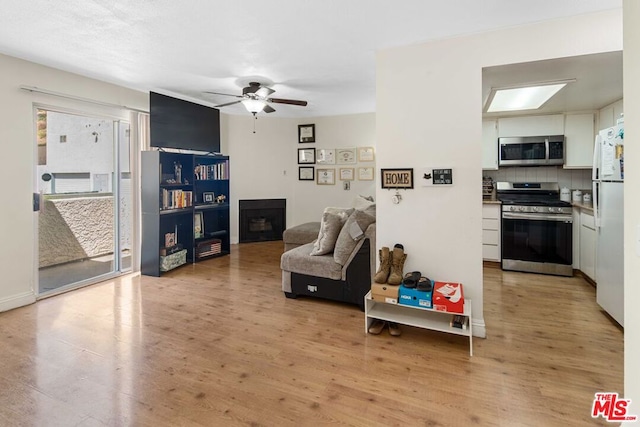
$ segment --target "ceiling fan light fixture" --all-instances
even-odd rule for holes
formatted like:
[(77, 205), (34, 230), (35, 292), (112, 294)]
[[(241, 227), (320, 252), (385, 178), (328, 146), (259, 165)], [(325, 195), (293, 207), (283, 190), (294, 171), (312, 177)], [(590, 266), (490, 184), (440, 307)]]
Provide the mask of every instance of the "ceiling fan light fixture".
[(264, 107), (268, 104), (263, 100), (257, 99), (246, 99), (241, 101), (247, 110), (253, 114), (255, 114), (261, 111), (263, 111)]

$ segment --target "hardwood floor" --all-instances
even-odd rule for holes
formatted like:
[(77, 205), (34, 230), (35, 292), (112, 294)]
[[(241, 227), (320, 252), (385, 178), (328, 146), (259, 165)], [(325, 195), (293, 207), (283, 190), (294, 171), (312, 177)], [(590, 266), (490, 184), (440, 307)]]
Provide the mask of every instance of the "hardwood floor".
[(484, 270), (484, 314), (488, 338), (474, 340), (474, 356), (469, 358), (467, 338), (402, 326), (402, 337), (392, 337), (385, 331), (379, 336), (363, 334), (364, 314), (355, 306), (308, 298), (286, 299), (281, 292), (279, 263), (282, 241), (234, 245), (231, 255), (180, 268), (160, 278), (132, 276), (63, 294), (0, 315), (0, 425), (73, 426), (195, 426), (384, 425), (471, 426), (564, 426), (609, 425), (589, 415), (595, 391), (623, 391), (623, 334), (601, 311), (595, 301), (595, 289), (580, 277), (568, 278), (506, 272), (486, 266)]

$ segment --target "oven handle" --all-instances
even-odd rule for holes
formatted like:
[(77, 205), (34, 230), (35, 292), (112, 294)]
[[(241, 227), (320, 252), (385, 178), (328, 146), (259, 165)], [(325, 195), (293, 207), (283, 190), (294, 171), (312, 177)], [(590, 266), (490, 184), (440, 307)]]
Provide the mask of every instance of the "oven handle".
[(545, 221), (554, 221), (558, 222), (573, 223), (572, 218), (573, 219), (571, 215), (563, 215), (553, 214), (549, 215), (545, 214), (518, 213), (509, 212), (502, 212), (502, 219), (523, 219)]

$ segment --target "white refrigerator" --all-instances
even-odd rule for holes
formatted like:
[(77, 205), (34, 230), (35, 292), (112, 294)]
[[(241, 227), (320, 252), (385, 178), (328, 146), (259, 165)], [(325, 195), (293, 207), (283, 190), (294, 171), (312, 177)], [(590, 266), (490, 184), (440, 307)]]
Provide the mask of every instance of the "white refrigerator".
[(624, 160), (623, 146), (624, 128), (620, 122), (617, 126), (601, 130), (596, 137), (594, 152), (593, 179), (593, 190), (592, 199), (597, 235), (596, 269), (597, 299), (598, 304), (614, 319), (624, 327), (624, 289), (623, 212)]

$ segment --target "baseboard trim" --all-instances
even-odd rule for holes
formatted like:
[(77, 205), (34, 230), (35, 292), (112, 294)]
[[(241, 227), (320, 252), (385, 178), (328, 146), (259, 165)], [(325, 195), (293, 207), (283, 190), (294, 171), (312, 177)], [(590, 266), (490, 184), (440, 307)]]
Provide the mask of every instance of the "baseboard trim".
[(0, 300), (0, 312), (11, 310), (17, 308), (37, 302), (36, 301), (36, 295), (32, 292), (26, 292), (24, 293), (8, 297)]
[(484, 320), (485, 319), (476, 319), (472, 318), (473, 333), (473, 337), (486, 338), (486, 326)]
[(578, 269), (574, 269), (574, 275), (582, 277), (585, 281), (594, 287), (596, 287), (597, 286), (595, 281)]

